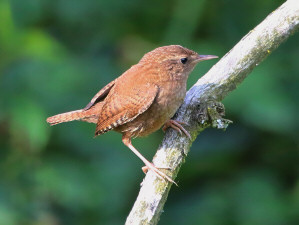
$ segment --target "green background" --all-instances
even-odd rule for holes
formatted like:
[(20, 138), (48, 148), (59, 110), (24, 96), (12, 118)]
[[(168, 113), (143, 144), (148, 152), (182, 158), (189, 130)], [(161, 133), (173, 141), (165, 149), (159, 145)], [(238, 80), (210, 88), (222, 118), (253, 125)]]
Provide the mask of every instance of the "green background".
[[(147, 52), (159, 46), (174, 44), (179, 44), (203, 54), (224, 55), (245, 35), (281, 4), (282, 0), (191, 0), (187, 1), (155, 0), (148, 1), (100, 0), (0, 0), (0, 225), (40, 225), (123, 224), (134, 202), (144, 175), (141, 170), (142, 162), (121, 143), (121, 135), (113, 132), (94, 138), (95, 124), (76, 122), (50, 127), (45, 121), (48, 116), (84, 107), (98, 90), (133, 65)], [(172, 188), (159, 224), (245, 225), (299, 225), (299, 61), (299, 41), (297, 33), (260, 64), (240, 86), (224, 100), (227, 117), (235, 122), (225, 132), (213, 129), (206, 129), (192, 145), (191, 151), (176, 180), (180, 186)], [(150, 160), (163, 137), (163, 132), (159, 131), (146, 138), (136, 139), (132, 143)], [(191, 75), (188, 82), (189, 87), (218, 60), (212, 60), (199, 64)]]

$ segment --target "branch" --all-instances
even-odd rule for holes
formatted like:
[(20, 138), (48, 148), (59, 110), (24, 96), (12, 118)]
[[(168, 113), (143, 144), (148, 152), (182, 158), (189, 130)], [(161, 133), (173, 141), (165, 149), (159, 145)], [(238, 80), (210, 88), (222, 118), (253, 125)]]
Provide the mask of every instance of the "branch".
[[(266, 19), (251, 31), (229, 52), (215, 65), (188, 91), (184, 102), (176, 114), (176, 119), (189, 124), (188, 129), (192, 137), (192, 140), (180, 135), (175, 131), (171, 129), (168, 130), (152, 162), (159, 168), (172, 168), (169, 170), (164, 170), (165, 173), (174, 179), (176, 176), (190, 149), (191, 144), (199, 133), (209, 126), (220, 128), (226, 128), (230, 121), (222, 119), (224, 110), (223, 106), (215, 101), (220, 101), (233, 90), (248, 76), (251, 71), (269, 55), (284, 41), (299, 29), (299, 7), (298, 0), (288, 0), (276, 10), (269, 15)], [(136, 201), (126, 221), (126, 225), (133, 224), (157, 224), (172, 184), (158, 178), (149, 170), (144, 180)]]

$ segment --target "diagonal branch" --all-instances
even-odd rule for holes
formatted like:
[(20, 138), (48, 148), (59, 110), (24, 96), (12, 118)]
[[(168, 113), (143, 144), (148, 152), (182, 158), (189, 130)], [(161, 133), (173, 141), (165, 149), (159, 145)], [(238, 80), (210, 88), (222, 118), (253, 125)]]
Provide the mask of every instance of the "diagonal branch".
[[(220, 101), (233, 90), (248, 76), (250, 72), (270, 54), (284, 41), (299, 29), (299, 7), (298, 0), (288, 0), (276, 10), (269, 15), (265, 20), (252, 30), (230, 51), (200, 79), (197, 82), (188, 92), (184, 102), (177, 113), (176, 119), (189, 124), (188, 130), (192, 136), (192, 140), (180, 135), (175, 131), (169, 129), (153, 160), (154, 164), (158, 167), (163, 168), (171, 168), (171, 170), (164, 170), (170, 177), (175, 178), (190, 149), (191, 144), (199, 133), (209, 126), (224, 128), (228, 125), (229, 121), (222, 119), (221, 116), (225, 110), (221, 106), (214, 101)], [(157, 224), (172, 184), (158, 178), (149, 170), (144, 180), (136, 201), (127, 219), (126, 224)]]

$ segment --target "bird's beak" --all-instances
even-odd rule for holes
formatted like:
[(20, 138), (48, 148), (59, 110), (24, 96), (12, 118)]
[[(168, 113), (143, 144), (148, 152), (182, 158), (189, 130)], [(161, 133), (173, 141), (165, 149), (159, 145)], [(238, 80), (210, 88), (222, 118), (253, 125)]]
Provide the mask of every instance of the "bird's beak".
[(196, 63), (202, 61), (208, 60), (216, 58), (218, 58), (218, 56), (212, 55), (198, 55), (195, 60)]

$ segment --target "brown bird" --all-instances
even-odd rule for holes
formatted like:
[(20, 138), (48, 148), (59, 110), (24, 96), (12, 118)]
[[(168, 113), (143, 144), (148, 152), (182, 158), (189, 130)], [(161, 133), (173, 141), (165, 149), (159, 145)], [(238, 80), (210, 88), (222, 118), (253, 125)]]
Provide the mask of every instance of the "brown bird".
[(135, 153), (146, 165), (144, 170), (151, 169), (158, 177), (166, 179), (171, 182), (175, 182), (158, 169), (141, 154), (131, 143), (131, 139), (137, 137), (146, 136), (162, 127), (164, 124), (163, 130), (170, 126), (180, 132), (183, 131), (186, 135), (190, 137), (190, 135), (183, 127), (181, 122), (172, 120), (171, 119), (183, 101), (186, 94), (186, 86), (187, 78), (198, 62), (219, 57), (211, 55), (200, 55), (193, 51), (178, 45), (171, 45), (157, 48), (143, 56), (139, 62), (103, 88), (93, 97), (88, 105), (83, 109), (56, 115), (48, 118), (47, 121), (50, 125), (54, 125), (75, 120), (79, 120), (97, 124), (95, 134), (96, 136), (112, 130), (122, 133), (122, 142)]

